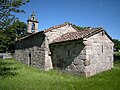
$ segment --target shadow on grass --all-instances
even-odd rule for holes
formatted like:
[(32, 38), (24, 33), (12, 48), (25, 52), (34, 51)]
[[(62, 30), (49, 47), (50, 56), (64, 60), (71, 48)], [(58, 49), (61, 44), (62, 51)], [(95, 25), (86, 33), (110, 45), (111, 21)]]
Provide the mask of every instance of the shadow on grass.
[(120, 59), (114, 59), (114, 64), (120, 64)]
[(4, 76), (2, 77), (9, 76), (14, 76), (18, 74), (16, 71), (21, 68), (16, 67), (13, 67), (15, 63), (8, 62), (0, 61), (0, 76)]

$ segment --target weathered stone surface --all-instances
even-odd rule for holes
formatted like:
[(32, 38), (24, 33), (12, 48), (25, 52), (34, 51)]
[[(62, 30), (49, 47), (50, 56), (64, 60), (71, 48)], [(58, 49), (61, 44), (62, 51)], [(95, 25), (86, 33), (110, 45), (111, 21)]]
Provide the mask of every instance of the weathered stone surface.
[(12, 57), (11, 53), (0, 53), (0, 58), (3, 59), (8, 59), (12, 58)]
[(84, 72), (85, 70), (85, 66), (81, 65), (76, 65), (76, 67), (79, 73), (80, 72)]
[[(90, 64), (89, 65), (90, 71), (88, 71), (85, 73), (90, 72), (90, 74), (86, 76), (91, 76), (97, 74), (95, 73), (99, 73), (101, 72), (112, 68), (113, 66), (113, 48), (109, 48), (109, 47), (113, 47), (113, 43), (112, 42), (106, 35), (107, 34), (102, 35), (102, 32), (97, 34), (93, 36), (92, 36), (87, 39), (86, 39), (85, 43), (87, 47), (86, 48), (86, 54), (87, 60), (90, 60)], [(89, 46), (89, 47), (87, 46), (88, 44)]]
[[(38, 23), (39, 23), (37, 19), (35, 14), (33, 12), (31, 16), (32, 17), (29, 17), (27, 21), (28, 27), (28, 33), (34, 33), (38, 32)], [(34, 30), (34, 31), (33, 32), (33, 30)]]
[(18, 60), (29, 65), (31, 65), (42, 68), (44, 70), (48, 70), (54, 68), (58, 68), (61, 70), (70, 72), (75, 74), (84, 76), (88, 77), (96, 74), (101, 72), (112, 68), (113, 66), (113, 47), (114, 45), (112, 41), (108, 38), (107, 34), (103, 33), (103, 31), (94, 34), (89, 37), (89, 34), (88, 36), (84, 38), (67, 41), (56, 43), (53, 44), (52, 41), (57, 38), (65, 34), (65, 33), (77, 31), (70, 25), (72, 24), (67, 24), (69, 25), (64, 25), (61, 27), (57, 26), (57, 28), (51, 29), (44, 33), (38, 33), (22, 40), (17, 42), (16, 44), (15, 57)]
[(50, 44), (54, 39), (55, 39), (59, 37), (68, 32), (75, 32), (76, 30), (70, 25), (66, 25), (66, 26), (52, 30), (46, 33), (45, 33), (48, 38)]
[(76, 65), (83, 65), (83, 63), (82, 59), (76, 58), (75, 57), (73, 64)]
[[(66, 70), (73, 73), (73, 71), (77, 74), (76, 72), (80, 72), (78, 73), (87, 77), (90, 76), (94, 75), (101, 72), (112, 68), (113, 66), (113, 48), (110, 47), (113, 47), (113, 43), (112, 42), (105, 34), (103, 35), (100, 33), (97, 34), (92, 36), (88, 38), (87, 37), (85, 41), (82, 42), (85, 44), (81, 45), (81, 41), (75, 41), (60, 43), (56, 43), (58, 44), (53, 45), (52, 50), (53, 48), (54, 52), (52, 52), (52, 59), (54, 66), (55, 67), (59, 67), (63, 69), (66, 67), (65, 71)], [(57, 64), (60, 63), (60, 66)], [(69, 52), (69, 57), (68, 55)], [(84, 46), (85, 45), (87, 46)], [(54, 47), (55, 46), (57, 47)], [(68, 64), (65, 64), (66, 63)]]
[[(40, 33), (41, 34), (37, 34), (36, 36), (34, 35), (33, 37), (27, 38), (21, 41), (19, 41), (16, 43), (15, 58), (20, 61), (26, 64), (38, 67), (44, 69), (45, 65), (45, 43), (44, 39), (45, 39), (44, 35)], [(34, 42), (34, 43), (32, 42), (33, 40)]]
[(86, 60), (82, 63), (86, 66), (90, 65), (90, 60)]
[[(84, 70), (83, 61), (82, 59), (87, 59), (84, 57), (86, 57), (85, 55), (81, 55), (81, 53), (84, 47), (83, 42), (82, 44), (81, 41), (82, 40), (77, 40), (79, 41), (70, 42), (55, 44), (55, 46), (60, 46), (58, 47), (54, 47), (54, 43), (52, 46), (51, 44), (51, 51), (52, 55), (51, 58), (52, 56), (53, 65), (54, 67), (52, 68), (58, 67), (59, 68), (64, 70), (65, 68), (65, 70), (76, 74), (80, 74), (80, 71), (84, 72), (82, 71), (84, 71), (83, 68)], [(80, 45), (79, 47), (79, 44), (76, 43), (80, 43), (81, 43)], [(74, 48), (72, 47), (75, 46)]]

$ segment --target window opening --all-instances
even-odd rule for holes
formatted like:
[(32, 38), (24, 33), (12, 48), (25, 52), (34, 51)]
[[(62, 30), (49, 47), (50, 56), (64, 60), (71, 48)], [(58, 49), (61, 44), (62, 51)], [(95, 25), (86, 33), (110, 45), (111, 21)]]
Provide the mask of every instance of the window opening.
[(33, 22), (32, 27), (32, 28), (31, 32), (34, 33), (35, 31), (35, 24)]
[(28, 66), (32, 65), (31, 64), (31, 53), (29, 53), (28, 58)]
[(67, 53), (68, 56), (70, 56), (70, 50), (68, 50)]
[(103, 43), (102, 46), (102, 53), (103, 51), (104, 47), (103, 49)]

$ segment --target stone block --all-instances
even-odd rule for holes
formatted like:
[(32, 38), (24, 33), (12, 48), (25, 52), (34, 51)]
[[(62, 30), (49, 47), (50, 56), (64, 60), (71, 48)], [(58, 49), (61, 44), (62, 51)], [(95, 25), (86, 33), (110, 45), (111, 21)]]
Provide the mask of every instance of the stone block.
[(85, 55), (86, 53), (86, 49), (83, 49), (80, 53), (81, 55)]
[(81, 65), (76, 65), (76, 68), (79, 72), (83, 72), (85, 70), (85, 66)]
[(71, 64), (71, 66), (70, 64), (68, 68), (72, 70), (76, 70), (75, 69), (76, 66), (73, 64)]
[(85, 77), (90, 77), (91, 76), (90, 71), (89, 72), (85, 72)]
[(83, 61), (79, 59), (76, 58), (73, 63), (75, 65), (79, 65), (77, 64), (82, 65), (83, 63)]
[(80, 72), (80, 75), (86, 77), (86, 73), (84, 72)]
[(85, 60), (86, 59), (86, 55), (79, 55), (77, 58), (81, 60)]
[(91, 64), (90, 60), (86, 60), (82, 63), (86, 66), (87, 66)]
[(11, 53), (3, 53), (3, 59), (7, 59), (12, 58), (12, 57)]

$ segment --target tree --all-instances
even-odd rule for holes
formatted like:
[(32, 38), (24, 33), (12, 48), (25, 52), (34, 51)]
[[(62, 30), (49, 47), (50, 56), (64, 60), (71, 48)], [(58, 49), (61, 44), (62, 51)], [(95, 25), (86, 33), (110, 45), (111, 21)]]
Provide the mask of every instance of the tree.
[(120, 50), (120, 41), (117, 39), (113, 39), (115, 51), (116, 51)]
[(19, 7), (29, 2), (31, 0), (0, 0), (0, 30), (4, 30), (5, 29), (14, 22), (15, 18), (14, 13), (24, 13), (24, 10), (19, 9)]
[(4, 43), (4, 41), (6, 41), (5, 38), (6, 40), (6, 36), (2, 33), (4, 33), (4, 31), (0, 30), (0, 52), (4, 51), (6, 47)]
[(14, 51), (15, 41), (15, 40), (24, 36), (28, 34), (26, 33), (27, 31), (27, 26), (24, 22), (20, 22), (18, 19), (17, 21), (12, 24), (12, 25), (8, 27), (4, 30), (1, 30), (0, 33), (0, 51), (6, 52), (7, 51), (11, 51), (9, 52)]
[(82, 27), (74, 25), (72, 26), (79, 30), (83, 30), (91, 28), (92, 27)]
[(25, 32), (24, 34), (26, 27), (26, 25), (22, 22), (15, 22), (15, 18), (16, 18), (14, 15), (14, 13), (24, 13), (24, 10), (19, 9), (20, 6), (24, 5), (30, 1), (31, 0), (0, 0), (0, 51), (10, 51), (14, 50), (15, 41), (16, 37), (18, 38), (24, 36)]
[(27, 35), (27, 25), (25, 23), (18, 20), (15, 22), (14, 22), (10, 29), (15, 31), (16, 37), (18, 39), (26, 35)]

